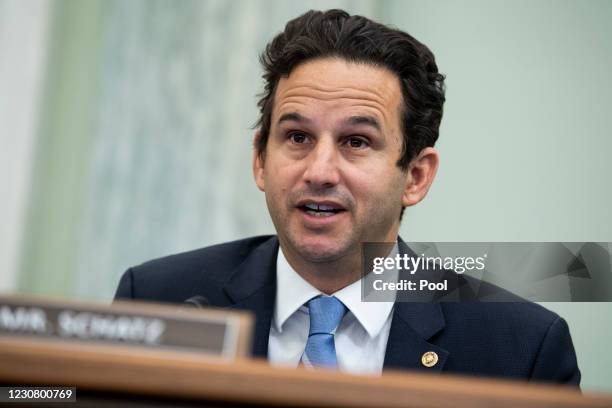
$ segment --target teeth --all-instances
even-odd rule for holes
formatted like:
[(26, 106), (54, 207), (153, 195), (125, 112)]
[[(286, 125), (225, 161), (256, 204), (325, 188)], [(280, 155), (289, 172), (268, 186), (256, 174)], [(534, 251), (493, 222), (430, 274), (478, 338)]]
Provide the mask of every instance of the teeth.
[(320, 217), (327, 217), (335, 215), (333, 214), (335, 213), (328, 212), (310, 211), (306, 211), (308, 214), (313, 216)]
[(306, 203), (305, 207), (315, 211), (331, 211), (336, 209), (335, 207), (327, 205), (307, 204)]

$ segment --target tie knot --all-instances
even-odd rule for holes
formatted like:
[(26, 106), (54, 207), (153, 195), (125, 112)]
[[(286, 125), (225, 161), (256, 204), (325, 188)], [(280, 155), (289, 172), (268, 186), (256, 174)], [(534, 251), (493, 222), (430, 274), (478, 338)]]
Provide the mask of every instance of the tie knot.
[(318, 297), (311, 299), (308, 303), (310, 319), (310, 327), (309, 336), (316, 334), (332, 334), (338, 326), (347, 310), (343, 303), (335, 297), (327, 296), (318, 296)]

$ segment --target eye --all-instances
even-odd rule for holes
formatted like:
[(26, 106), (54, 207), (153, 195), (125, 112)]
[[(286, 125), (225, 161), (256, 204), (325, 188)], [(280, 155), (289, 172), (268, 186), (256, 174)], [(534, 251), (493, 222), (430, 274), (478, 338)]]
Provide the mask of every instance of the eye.
[(346, 145), (351, 148), (356, 149), (363, 149), (369, 146), (369, 145), (368, 141), (361, 137), (357, 137), (353, 136), (346, 139)]
[(303, 144), (308, 142), (308, 137), (305, 133), (296, 131), (297, 132), (292, 132), (288, 134), (288, 138), (292, 143), (297, 144)]

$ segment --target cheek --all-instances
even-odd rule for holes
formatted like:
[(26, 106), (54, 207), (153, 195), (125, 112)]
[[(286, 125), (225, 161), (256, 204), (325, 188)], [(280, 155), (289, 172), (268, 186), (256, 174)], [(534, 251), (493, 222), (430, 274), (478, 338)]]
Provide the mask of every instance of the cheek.
[(401, 207), (405, 176), (400, 172), (398, 168), (369, 166), (355, 173), (351, 183), (350, 189), (357, 200), (358, 206), (368, 207), (364, 211), (370, 211), (374, 208), (380, 209), (387, 208)]
[(267, 163), (263, 176), (265, 181), (266, 190), (278, 198), (280, 196), (287, 195), (298, 182), (302, 173), (301, 165), (299, 163), (275, 159)]

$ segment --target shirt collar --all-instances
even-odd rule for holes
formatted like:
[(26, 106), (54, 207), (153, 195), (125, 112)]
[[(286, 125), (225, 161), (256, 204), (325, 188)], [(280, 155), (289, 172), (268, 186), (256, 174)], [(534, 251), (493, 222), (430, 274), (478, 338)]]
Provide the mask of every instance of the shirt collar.
[[(277, 257), (277, 278), (276, 301), (274, 316), (274, 323), (276, 330), (280, 333), (285, 322), (303, 305), (311, 299), (323, 293), (314, 287), (299, 275), (290, 265), (286, 259), (280, 246)], [(393, 308), (394, 302), (362, 302), (361, 297), (361, 279), (332, 294), (346, 306), (372, 338), (378, 335), (382, 329)], [(393, 251), (398, 250), (396, 245)]]

